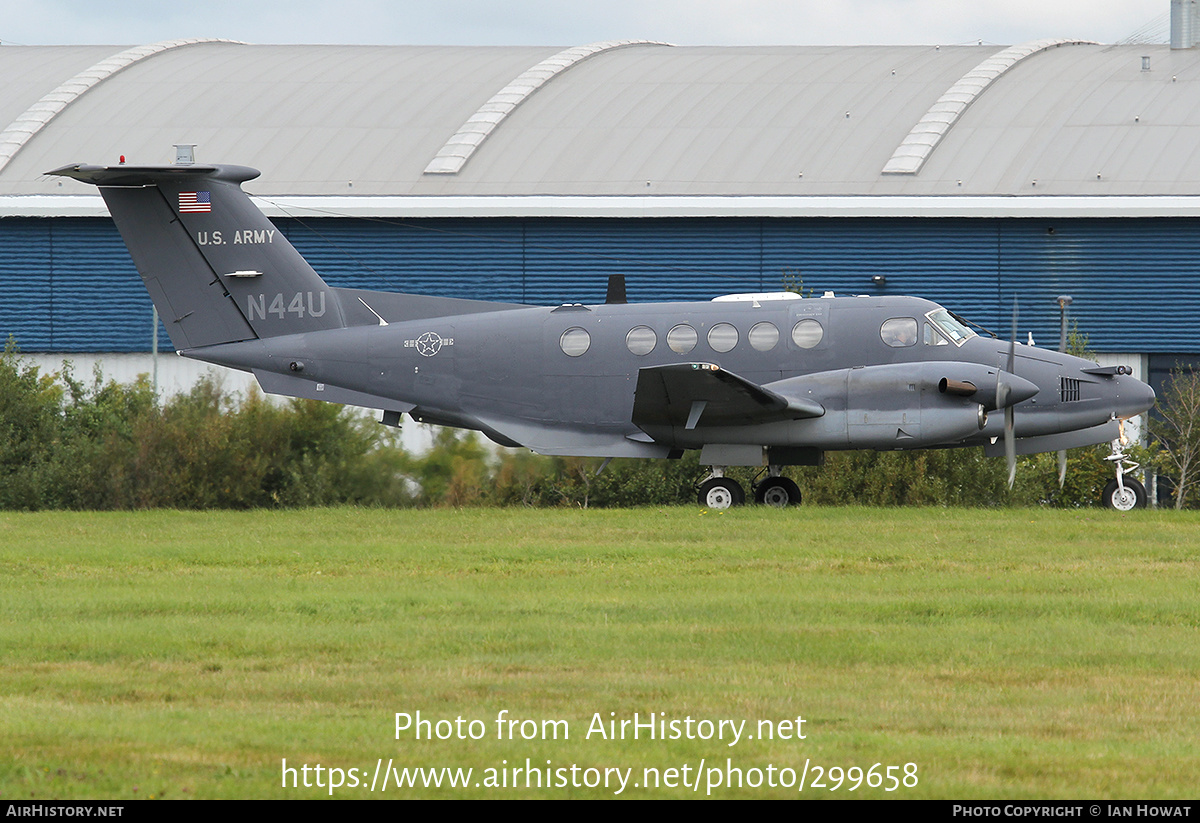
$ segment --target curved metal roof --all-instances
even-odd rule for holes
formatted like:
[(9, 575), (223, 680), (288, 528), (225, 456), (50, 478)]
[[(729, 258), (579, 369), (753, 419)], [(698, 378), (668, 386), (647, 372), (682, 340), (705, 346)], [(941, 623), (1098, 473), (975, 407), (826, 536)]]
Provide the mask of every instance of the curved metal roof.
[(929, 156), (970, 105), (980, 98), (990, 85), (1019, 62), (1047, 49), (1070, 45), (1080, 45), (1084, 42), (1058, 39), (1047, 39), (1011, 47), (989, 57), (965, 75), (934, 103), (896, 150), (883, 169), (883, 174), (917, 174)]
[(9, 124), (0, 134), (0, 170), (7, 164), (14, 155), (26, 146), (32, 138), (54, 118), (87, 91), (133, 64), (164, 51), (205, 42), (230, 42), (222, 40), (174, 40), (145, 46), (133, 47), (98, 62), (87, 69), (76, 74), (43, 96)]
[(542, 86), (579, 62), (601, 53), (620, 48), (643, 45), (669, 45), (653, 41), (604, 41), (562, 51), (527, 70), (494, 95), (451, 137), (425, 169), (424, 174), (457, 174), (483, 142), (501, 124), (515, 108), (528, 99)]
[[(598, 197), (767, 198), (780, 202), (839, 197), (1087, 198), (1200, 196), (1200, 50), (1170, 50), (1165, 46), (1103, 46), (1053, 40), (1016, 47), (667, 47), (621, 42), (622, 48), (291, 46), (175, 41), (146, 47), (0, 47), (0, 70), (9, 80), (0, 91), (0, 153), (10, 159), (0, 170), (0, 197), (85, 194), (84, 189), (41, 173), (69, 162), (170, 162), (173, 143), (196, 143), (198, 161), (248, 164), (264, 170), (252, 189), (262, 195), (370, 198)], [(977, 83), (978, 70), (998, 60), (1004, 68)], [(57, 94), (82, 77), (90, 81), (70, 95)], [(897, 158), (917, 155), (920, 161), (899, 169)], [(940, 112), (947, 100), (956, 105), (952, 118)], [(519, 108), (505, 90), (520, 88)], [(955, 90), (970, 90), (969, 108)]]

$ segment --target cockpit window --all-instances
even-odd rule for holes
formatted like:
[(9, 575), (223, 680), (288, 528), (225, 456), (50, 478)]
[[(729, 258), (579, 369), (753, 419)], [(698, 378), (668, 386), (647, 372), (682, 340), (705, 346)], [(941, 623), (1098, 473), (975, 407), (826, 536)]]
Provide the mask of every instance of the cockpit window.
[(930, 322), (952, 342), (956, 345), (960, 345), (972, 337), (976, 336), (975, 332), (958, 321), (945, 309), (938, 309), (926, 315)]
[(881, 338), (889, 347), (906, 347), (915, 345), (917, 341), (917, 321), (912, 318), (892, 318), (883, 322), (880, 331)]

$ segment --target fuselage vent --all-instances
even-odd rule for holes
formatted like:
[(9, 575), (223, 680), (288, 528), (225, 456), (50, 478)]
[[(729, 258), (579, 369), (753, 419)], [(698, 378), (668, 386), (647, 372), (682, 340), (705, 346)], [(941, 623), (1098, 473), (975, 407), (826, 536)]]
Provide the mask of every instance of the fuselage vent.
[(1072, 402), (1080, 400), (1080, 379), (1065, 377), (1060, 377), (1060, 396), (1061, 402)]

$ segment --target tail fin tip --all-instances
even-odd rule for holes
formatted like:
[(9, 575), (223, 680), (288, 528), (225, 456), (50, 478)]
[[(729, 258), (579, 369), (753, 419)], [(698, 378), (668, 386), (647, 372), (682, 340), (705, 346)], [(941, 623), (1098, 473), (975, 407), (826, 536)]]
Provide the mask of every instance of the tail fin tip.
[(261, 172), (250, 167), (234, 165), (160, 165), (138, 166), (129, 165), (107, 166), (76, 163), (66, 165), (44, 173), (50, 176), (59, 176), (71, 178), (100, 187), (137, 187), (157, 184), (164, 181), (203, 177), (239, 184), (259, 177)]

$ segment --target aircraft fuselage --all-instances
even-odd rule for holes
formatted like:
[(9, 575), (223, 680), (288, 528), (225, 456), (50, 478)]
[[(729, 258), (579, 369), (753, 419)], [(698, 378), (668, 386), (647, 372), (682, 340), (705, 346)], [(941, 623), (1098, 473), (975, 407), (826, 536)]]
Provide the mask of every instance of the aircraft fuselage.
[[(954, 341), (929, 319), (942, 307), (923, 299), (907, 297), (823, 298), (525, 308), (295, 334), (187, 351), (185, 355), (246, 370), (267, 371), (316, 386), (337, 387), (392, 401), (388, 407), (426, 420), (479, 429), (500, 441), (547, 453), (646, 457), (714, 443), (784, 447), (901, 449), (985, 444), (1002, 434), (1003, 414), (995, 414), (996, 381), (1004, 370), (1009, 343), (976, 335)], [(1144, 410), (1154, 397), (1146, 385), (1130, 376), (1087, 374), (1094, 362), (1018, 344), (1014, 372), (1029, 396), (1015, 406), (1015, 435), (1020, 438), (1089, 429)], [(639, 374), (648, 367), (710, 364), (779, 394), (819, 404), (824, 413), (771, 420), (707, 419), (703, 408), (695, 420), (634, 420)], [(977, 391), (965, 397), (945, 392), (941, 380), (971, 383)], [(907, 339), (888, 338), (888, 322), (913, 336)]]

